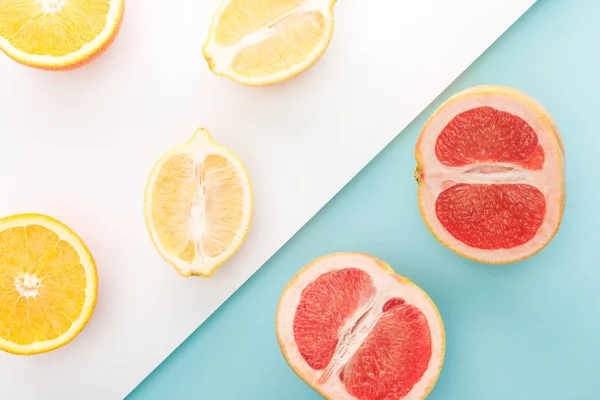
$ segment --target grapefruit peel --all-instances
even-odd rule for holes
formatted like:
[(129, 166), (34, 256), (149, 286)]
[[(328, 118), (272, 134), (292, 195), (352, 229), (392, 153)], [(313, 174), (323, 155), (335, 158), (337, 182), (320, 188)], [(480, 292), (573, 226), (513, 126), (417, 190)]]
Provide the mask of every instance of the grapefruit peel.
[[(318, 258), (301, 269), (287, 285), (282, 294), (277, 308), (276, 321), (277, 338), (284, 358), (295, 373), (304, 381), (326, 399), (345, 400), (368, 400), (369, 397), (357, 397), (346, 391), (339, 369), (345, 367), (341, 364), (350, 362), (371, 336), (369, 334), (374, 332), (386, 311), (371, 315), (361, 313), (364, 309), (356, 310), (353, 316), (360, 316), (345, 322), (358, 327), (366, 315), (370, 322), (368, 331), (362, 333), (362, 341), (351, 342), (351, 352), (338, 360), (338, 352), (345, 340), (341, 340), (329, 365), (323, 370), (314, 370), (303, 357), (296, 342), (293, 325), (305, 289), (325, 274), (350, 268), (355, 268), (366, 273), (373, 278), (375, 305), (373, 309), (385, 310), (388, 304), (400, 297), (402, 303), (415, 307), (422, 312), (427, 321), (431, 337), (431, 355), (425, 372), (407, 394), (401, 397), (402, 400), (421, 400), (426, 398), (432, 390), (441, 372), (445, 354), (445, 332), (442, 319), (436, 306), (424, 291), (408, 279), (397, 274), (388, 264), (368, 254), (352, 252), (332, 254)], [(347, 339), (348, 324), (338, 334)]]
[[(544, 249), (558, 232), (566, 204), (565, 165), (565, 151), (563, 142), (556, 123), (546, 109), (534, 99), (516, 89), (495, 85), (482, 85), (465, 90), (453, 96), (441, 105), (428, 120), (423, 129), (416, 145), (415, 154), (417, 165), (414, 176), (418, 184), (418, 201), (422, 217), (433, 236), (446, 247), (464, 257), (478, 262), (490, 264), (504, 264), (516, 262), (529, 258)], [(511, 248), (481, 249), (471, 247), (457, 239), (443, 226), (435, 212), (436, 200), (443, 192), (459, 183), (474, 184), (500, 183), (505, 184), (522, 183), (532, 186), (544, 194), (546, 208), (543, 221), (533, 238), (521, 245)], [(444, 166), (436, 156), (434, 147), (441, 132), (458, 114), (478, 107), (491, 107), (497, 110), (515, 115), (525, 121), (535, 132), (543, 151), (543, 164), (539, 170), (529, 171), (527, 166), (516, 166), (510, 162), (482, 163), (481, 165), (497, 164), (494, 171), (498, 172), (499, 180), (483, 178), (479, 183), (464, 174), (464, 172), (471, 172), (478, 167), (477, 163), (470, 164), (467, 169)]]

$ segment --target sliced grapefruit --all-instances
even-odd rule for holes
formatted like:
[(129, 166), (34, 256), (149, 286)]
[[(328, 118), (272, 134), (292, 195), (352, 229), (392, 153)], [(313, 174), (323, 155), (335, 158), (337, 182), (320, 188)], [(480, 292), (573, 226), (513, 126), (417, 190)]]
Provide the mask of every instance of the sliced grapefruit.
[(17, 62), (36, 68), (50, 70), (65, 70), (77, 68), (89, 62), (108, 48), (116, 36), (122, 20), (124, 5), (124, 0), (0, 0), (0, 49)]
[(287, 286), (282, 295), (277, 311), (276, 327), (279, 343), (286, 360), (299, 376), (326, 398), (338, 400), (378, 400), (383, 399), (406, 400), (424, 399), (430, 393), (441, 371), (445, 352), (445, 334), (442, 320), (434, 303), (421, 289), (407, 279), (396, 274), (391, 267), (371, 256), (357, 253), (339, 253), (317, 259), (300, 271)]
[(335, 0), (224, 0), (215, 14), (208, 38), (204, 46), (203, 53), (212, 72), (218, 75), (227, 77), (241, 84), (258, 86), (284, 81), (306, 70), (320, 58), (330, 43), (334, 28), (333, 11)]
[(30, 355), (51, 351), (71, 342), (83, 329), (91, 317), (96, 302), (98, 281), (95, 263), (89, 251), (78, 236), (57, 220), (43, 215), (25, 214), (0, 219), (0, 350), (21, 355)]
[(235, 254), (244, 242), (250, 226), (253, 208), (252, 188), (248, 174), (241, 161), (227, 149), (215, 143), (206, 129), (199, 128), (190, 141), (169, 151), (159, 160), (150, 173), (145, 194), (145, 214), (147, 227), (154, 245), (162, 257), (167, 261), (184, 277), (195, 276), (210, 277), (218, 268)]
[(514, 89), (498, 86), (480, 86), (462, 92), (452, 97), (437, 110), (425, 126), (418, 141), (415, 154), (418, 166), (415, 174), (418, 184), (419, 203), (423, 219), (435, 237), (446, 246), (462, 256), (485, 263), (510, 263), (530, 257), (544, 248), (556, 234), (560, 225), (566, 200), (565, 173), (565, 152), (557, 126), (547, 111), (533, 99)]

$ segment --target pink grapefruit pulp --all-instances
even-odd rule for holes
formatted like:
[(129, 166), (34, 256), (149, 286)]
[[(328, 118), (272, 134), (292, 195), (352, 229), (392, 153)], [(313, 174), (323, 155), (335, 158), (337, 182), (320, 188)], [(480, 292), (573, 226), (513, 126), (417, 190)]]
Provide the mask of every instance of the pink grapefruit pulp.
[(398, 275), (386, 264), (368, 255), (356, 253), (339, 253), (317, 259), (299, 272), (284, 290), (277, 311), (277, 333), (280, 346), (287, 361), (297, 374), (326, 398), (340, 400), (409, 400), (424, 399), (432, 389), (442, 368), (445, 349), (445, 335), (442, 321), (435, 305), (423, 291), (407, 279)]
[(424, 221), (437, 239), (452, 250), (468, 258), (487, 263), (508, 263), (518, 261), (534, 255), (546, 246), (558, 231), (563, 213), (566, 195), (565, 182), (565, 153), (558, 129), (548, 112), (530, 97), (514, 89), (498, 86), (479, 86), (459, 93), (444, 103), (428, 121), (417, 143), (415, 154), (418, 166), (415, 175), (419, 185), (419, 204)]

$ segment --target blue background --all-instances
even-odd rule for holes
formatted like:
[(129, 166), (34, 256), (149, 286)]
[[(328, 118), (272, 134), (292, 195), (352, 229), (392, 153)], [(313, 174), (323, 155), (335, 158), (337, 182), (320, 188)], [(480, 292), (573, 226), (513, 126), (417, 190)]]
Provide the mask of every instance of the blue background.
[[(597, 199), (600, 193), (600, 0), (538, 0), (537, 4), (402, 133), (222, 307), (185, 342), (130, 395), (129, 400), (182, 399), (317, 399), (321, 397), (296, 376), (281, 356), (275, 335), (274, 318), (280, 292), (293, 275), (310, 260), (331, 252), (350, 250), (368, 252), (390, 263), (399, 272), (419, 284), (438, 305), (447, 329), (447, 349), (445, 366), (429, 400), (599, 399), (600, 395), (600, 216)], [(489, 83), (513, 86), (535, 97), (551, 111), (561, 129), (566, 148), (568, 199), (562, 226), (555, 240), (533, 259), (507, 266), (487, 266), (468, 261), (447, 250), (431, 236), (420, 217), (416, 198), (414, 146), (426, 118), (450, 95), (469, 86)]]

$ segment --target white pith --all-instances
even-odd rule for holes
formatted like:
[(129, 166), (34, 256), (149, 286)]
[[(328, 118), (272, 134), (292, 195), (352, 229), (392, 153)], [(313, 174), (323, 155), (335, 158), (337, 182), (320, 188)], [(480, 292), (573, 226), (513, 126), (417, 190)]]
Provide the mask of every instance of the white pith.
[[(484, 90), (466, 95), (457, 95), (442, 106), (425, 128), (419, 141), (420, 182), (419, 189), (420, 206), (426, 223), (439, 240), (451, 249), (469, 258), (494, 263), (506, 263), (522, 259), (536, 253), (542, 247), (549, 242), (558, 229), (564, 204), (564, 155), (558, 143), (558, 135), (538, 108), (510, 94), (496, 91)], [(502, 184), (503, 183), (526, 184), (536, 187), (544, 194), (546, 201), (546, 215), (543, 223), (536, 235), (528, 242), (520, 246), (509, 249), (485, 250), (471, 247), (453, 237), (443, 226), (439, 220), (435, 211), (436, 200), (441, 192), (458, 183)], [(445, 166), (436, 158), (435, 149), (437, 139), (443, 128), (457, 115), (470, 109), (487, 106), (516, 115), (526, 121), (537, 134), (545, 156), (543, 168), (537, 171), (532, 171), (511, 163), (476, 164), (458, 167)], [(473, 169), (486, 168), (504, 168), (507, 170), (490, 173), (479, 173)]]
[[(170, 262), (184, 276), (198, 275), (210, 276), (219, 265), (233, 255), (241, 245), (243, 241), (252, 216), (252, 191), (247, 173), (238, 158), (233, 156), (231, 152), (225, 148), (216, 144), (211, 138), (207, 130), (203, 129), (198, 129), (190, 141), (166, 153), (153, 168), (147, 184), (145, 196), (145, 215), (147, 226), (153, 242), (160, 254)], [(205, 231), (205, 201), (202, 188), (203, 183), (199, 180), (194, 201), (190, 208), (190, 220), (191, 238), (195, 243), (196, 256), (192, 262), (188, 262), (173, 255), (163, 246), (154, 226), (154, 220), (152, 216), (153, 204), (152, 194), (158, 174), (166, 162), (180, 154), (187, 154), (195, 160), (197, 177), (203, 162), (209, 155), (218, 155), (224, 157), (234, 166), (238, 173), (244, 189), (245, 200), (240, 229), (230, 246), (220, 255), (213, 257), (204, 254), (201, 244), (201, 239)]]
[[(0, 348), (19, 354), (33, 354), (42, 352), (59, 347), (75, 337), (83, 328), (87, 324), (89, 317), (87, 314), (94, 306), (97, 294), (97, 277), (95, 264), (87, 249), (79, 237), (69, 230), (64, 228), (59, 222), (42, 215), (27, 215), (13, 218), (8, 218), (0, 222), (0, 232), (4, 231), (11, 228), (30, 225), (38, 225), (47, 228), (56, 234), (60, 240), (67, 242), (73, 247), (80, 257), (80, 263), (84, 266), (86, 277), (86, 296), (79, 319), (75, 320), (69, 329), (60, 336), (52, 340), (37, 342), (26, 345), (19, 345), (0, 338)], [(21, 278), (23, 283), (28, 286), (43, 282), (29, 274), (25, 274), (20, 277), (15, 277), (15, 279)], [(25, 297), (31, 297), (30, 301), (34, 301), (36, 296), (27, 296), (27, 294), (21, 294)]]
[(61, 11), (64, 4), (65, 4), (65, 0), (38, 0), (38, 2), (41, 6), (42, 11), (45, 13), (50, 14), (54, 13), (59, 12)]
[[(394, 297), (402, 298), (406, 304), (413, 305), (422, 311), (426, 318), (430, 329), (432, 344), (432, 353), (428, 368), (421, 379), (402, 400), (412, 400), (423, 399), (437, 379), (440, 370), (443, 363), (445, 347), (445, 335), (443, 326), (437, 309), (429, 297), (419, 288), (407, 280), (403, 280), (391, 271), (385, 269), (373, 258), (366, 255), (354, 253), (340, 254), (324, 257), (314, 262), (311, 266), (299, 273), (290, 284), (281, 299), (277, 312), (277, 330), (280, 343), (288, 361), (298, 374), (328, 398), (339, 400), (356, 400), (356, 398), (348, 393), (339, 377), (340, 369), (356, 351), (375, 325), (382, 312), (382, 308), (386, 301)], [(363, 315), (367, 311), (367, 318), (362, 320), (352, 336), (340, 341), (330, 365), (322, 371), (314, 371), (300, 354), (294, 338), (293, 323), (296, 311), (304, 288), (324, 273), (345, 268), (356, 268), (364, 271), (372, 277), (377, 292), (372, 303), (358, 310), (340, 331), (339, 336), (344, 337)]]
[[(115, 33), (121, 14), (125, 0), (112, 0), (106, 18), (106, 25), (99, 35), (90, 42), (84, 45), (78, 50), (72, 53), (60, 56), (29, 54), (22, 51), (15, 47), (5, 38), (0, 35), (0, 48), (17, 59), (28, 64), (53, 68), (59, 68), (75, 64), (90, 57), (103, 47), (112, 37)], [(40, 8), (40, 12), (47, 14), (50, 19), (53, 14), (61, 12), (66, 0), (39, 0)]]
[(330, 37), (334, 22), (331, 10), (333, 0), (306, 0), (301, 6), (282, 15), (269, 25), (253, 32), (234, 44), (228, 46), (220, 44), (216, 39), (216, 30), (222, 14), (233, 0), (224, 2), (216, 12), (207, 43), (204, 48), (204, 54), (212, 60), (214, 73), (221, 75), (228, 76), (249, 85), (260, 84), (266, 80), (273, 81), (278, 81), (298, 73), (314, 62), (323, 52), (329, 44), (329, 40), (323, 40), (306, 58), (303, 62), (279, 73), (268, 77), (251, 77), (240, 75), (231, 69), (232, 64), (239, 51), (249, 46), (257, 44), (275, 35), (279, 31), (272, 27), (279, 26), (277, 22), (295, 13), (319, 11), (323, 15), (325, 23), (325, 38)]
[(36, 298), (39, 293), (38, 290), (41, 286), (42, 280), (36, 276), (28, 273), (24, 273), (14, 279), (14, 284), (16, 289), (19, 293), (21, 297), (32, 298)]

